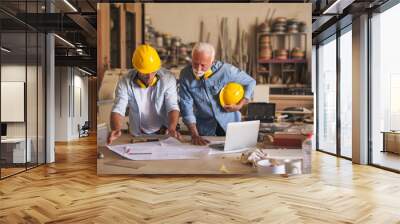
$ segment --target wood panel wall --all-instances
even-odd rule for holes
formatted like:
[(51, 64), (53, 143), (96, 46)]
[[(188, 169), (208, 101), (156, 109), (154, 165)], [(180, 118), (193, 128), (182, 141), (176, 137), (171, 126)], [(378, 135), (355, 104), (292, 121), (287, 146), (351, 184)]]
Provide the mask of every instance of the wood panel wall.
[[(104, 76), (104, 72), (110, 68), (110, 5), (112, 4), (106, 3), (99, 3), (97, 11), (97, 33), (98, 31), (97, 39), (97, 60), (98, 82), (98, 88), (100, 88)], [(120, 54), (121, 58), (120, 69), (127, 69), (126, 57), (131, 57), (133, 52), (127, 52), (126, 41), (126, 13), (127, 11), (135, 13), (135, 20), (136, 46), (142, 43), (142, 3), (112, 3), (120, 9), (120, 33), (121, 31), (120, 40)]]

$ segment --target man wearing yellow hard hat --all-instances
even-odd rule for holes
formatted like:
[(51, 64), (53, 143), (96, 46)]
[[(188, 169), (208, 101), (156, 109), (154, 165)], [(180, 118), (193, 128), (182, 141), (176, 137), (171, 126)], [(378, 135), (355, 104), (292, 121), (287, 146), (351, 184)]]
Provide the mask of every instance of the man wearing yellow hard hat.
[(224, 136), (227, 128), (227, 124), (231, 122), (237, 122), (241, 120), (240, 109), (251, 99), (256, 82), (250, 75), (230, 64), (215, 60), (215, 49), (210, 43), (196, 43), (192, 51), (192, 64), (185, 67), (180, 73), (179, 86), (180, 107), (184, 123), (188, 126), (192, 136), (192, 143), (198, 145), (203, 145), (209, 142), (201, 136)]
[(180, 134), (176, 130), (179, 117), (179, 109), (176, 82), (174, 75), (165, 69), (161, 68), (161, 61), (158, 54), (154, 48), (149, 45), (139, 45), (136, 49), (133, 55), (132, 62), (134, 69), (130, 70), (128, 74), (121, 79), (117, 85), (115, 101), (112, 109), (110, 121), (111, 129), (108, 139), (108, 145), (114, 140), (121, 136), (122, 120), (125, 115), (126, 109), (129, 108), (129, 128), (132, 135), (135, 136), (153, 134), (162, 134), (163, 130), (167, 130), (168, 134), (173, 137), (180, 138)]

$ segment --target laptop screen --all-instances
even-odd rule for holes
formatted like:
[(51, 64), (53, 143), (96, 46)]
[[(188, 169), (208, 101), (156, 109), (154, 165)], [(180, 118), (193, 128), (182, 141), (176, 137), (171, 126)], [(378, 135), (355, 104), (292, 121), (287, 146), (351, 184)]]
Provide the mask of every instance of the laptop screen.
[(248, 120), (261, 120), (265, 122), (273, 122), (275, 115), (275, 104), (273, 103), (249, 103), (248, 106)]

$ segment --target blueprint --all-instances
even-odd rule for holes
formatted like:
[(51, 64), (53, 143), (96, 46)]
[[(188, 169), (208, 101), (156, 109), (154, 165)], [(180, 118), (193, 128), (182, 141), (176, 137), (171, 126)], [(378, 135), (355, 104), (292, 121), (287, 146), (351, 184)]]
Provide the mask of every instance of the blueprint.
[(197, 146), (186, 143), (183, 143), (174, 138), (170, 137), (170, 138), (163, 140), (155, 142), (150, 142), (130, 144), (107, 146), (110, 150), (116, 153), (125, 158), (132, 160), (169, 160), (192, 159), (198, 159), (209, 154), (210, 148), (207, 146)]

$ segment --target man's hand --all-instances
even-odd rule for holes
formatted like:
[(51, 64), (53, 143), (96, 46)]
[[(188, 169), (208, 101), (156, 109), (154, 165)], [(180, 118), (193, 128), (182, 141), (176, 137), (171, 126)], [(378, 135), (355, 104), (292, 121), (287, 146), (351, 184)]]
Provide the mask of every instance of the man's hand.
[(245, 98), (243, 98), (238, 104), (234, 105), (225, 105), (223, 108), (226, 110), (224, 111), (231, 112), (235, 112), (241, 110), (244, 105), (248, 103), (248, 100)]
[(111, 112), (110, 121), (110, 126), (112, 131), (109, 134), (107, 140), (107, 144), (109, 145), (115, 140), (121, 136), (122, 132), (121, 133), (122, 125), (123, 115), (120, 114), (115, 112)]
[(205, 139), (198, 135), (192, 135), (192, 136), (191, 140), (192, 144), (197, 145), (208, 145), (206, 144), (211, 143), (206, 139)]
[(168, 117), (169, 123), (167, 133), (168, 135), (177, 139), (180, 141), (181, 141), (181, 137), (180, 133), (176, 130), (179, 118), (180, 112), (177, 110), (173, 110), (168, 113)]
[(112, 142), (120, 137), (122, 133), (121, 130), (112, 130), (109, 134), (107, 141), (107, 143), (109, 146)]
[(197, 130), (196, 124), (194, 123), (190, 123), (192, 124), (187, 124), (188, 127), (190, 131), (192, 137), (191, 138), (191, 143), (195, 145), (206, 145), (210, 142), (209, 141), (201, 137)]
[(181, 134), (175, 129), (168, 129), (168, 133), (167, 134), (171, 137), (173, 137), (179, 140), (180, 142), (182, 139)]
[(226, 110), (224, 111), (230, 112), (234, 112), (239, 111), (242, 107), (243, 106), (238, 104), (236, 105), (225, 105), (223, 108)]

